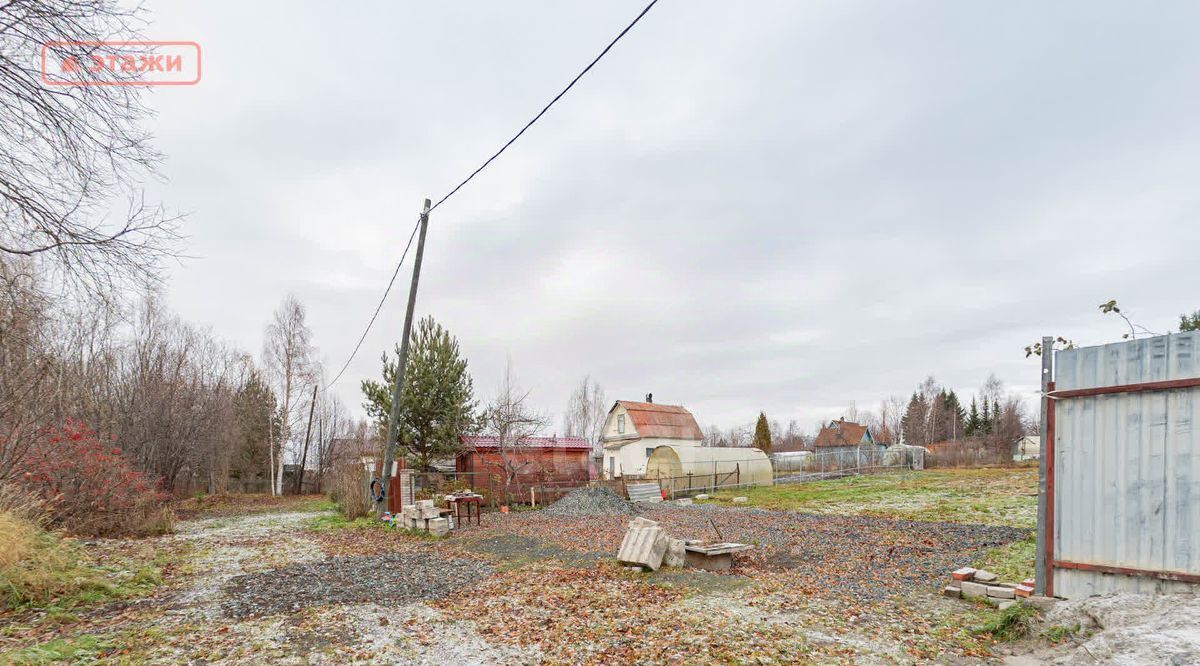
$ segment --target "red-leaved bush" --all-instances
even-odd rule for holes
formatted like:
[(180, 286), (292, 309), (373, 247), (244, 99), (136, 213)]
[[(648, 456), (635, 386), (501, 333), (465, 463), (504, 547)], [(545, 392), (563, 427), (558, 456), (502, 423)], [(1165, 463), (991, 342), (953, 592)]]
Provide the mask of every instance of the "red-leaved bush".
[(107, 535), (162, 533), (173, 529), (173, 511), (165, 504), (170, 497), (156, 488), (153, 481), (137, 469), (120, 449), (80, 422), (68, 420), (62, 427), (47, 427), (21, 460), (19, 482), (42, 498), (49, 516), (50, 525), (62, 527), (77, 534)]

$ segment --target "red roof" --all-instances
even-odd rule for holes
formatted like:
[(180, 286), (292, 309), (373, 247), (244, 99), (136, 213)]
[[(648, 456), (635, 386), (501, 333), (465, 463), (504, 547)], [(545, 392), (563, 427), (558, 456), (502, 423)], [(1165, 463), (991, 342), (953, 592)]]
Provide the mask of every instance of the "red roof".
[(663, 438), (670, 439), (703, 440), (703, 433), (693, 415), (681, 406), (629, 401), (617, 401), (617, 405), (624, 407), (629, 416), (638, 435), (643, 438)]
[(831, 422), (830, 426), (822, 428), (814, 442), (814, 447), (836, 447), (855, 446), (861, 443), (864, 435), (867, 431), (867, 426), (842, 420)]
[[(576, 437), (530, 437), (518, 444), (522, 448), (553, 449), (555, 448), (589, 450), (593, 447), (586, 440)], [(460, 438), (464, 447), (468, 449), (498, 449), (498, 438), (491, 436), (464, 436)]]

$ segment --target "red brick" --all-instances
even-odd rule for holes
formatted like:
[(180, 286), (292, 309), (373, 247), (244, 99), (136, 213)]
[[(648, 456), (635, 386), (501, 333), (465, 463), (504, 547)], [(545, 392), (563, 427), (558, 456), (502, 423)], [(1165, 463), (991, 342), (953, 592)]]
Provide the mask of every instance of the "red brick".
[(1034, 592), (1034, 587), (1025, 584), (1021, 584), (1013, 588), (1014, 594), (1018, 597), (1030, 597)]
[(973, 577), (976, 569), (969, 567), (964, 567), (952, 572), (951, 575), (952, 579), (958, 581), (970, 581)]

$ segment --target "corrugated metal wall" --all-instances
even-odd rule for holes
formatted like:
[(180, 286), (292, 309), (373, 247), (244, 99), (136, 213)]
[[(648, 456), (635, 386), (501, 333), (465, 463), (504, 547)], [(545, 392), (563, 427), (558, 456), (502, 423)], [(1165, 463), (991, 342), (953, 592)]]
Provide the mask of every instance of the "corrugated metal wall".
[[(1200, 388), (1055, 399), (1055, 480), (1054, 559), (1154, 571), (1200, 573)], [(1200, 377), (1200, 331), (1058, 352), (1055, 359), (1055, 392), (1061, 391)], [(1197, 586), (1154, 578), (1055, 567), (1054, 594), (1074, 598), (1114, 591), (1161, 592), (1192, 590)]]

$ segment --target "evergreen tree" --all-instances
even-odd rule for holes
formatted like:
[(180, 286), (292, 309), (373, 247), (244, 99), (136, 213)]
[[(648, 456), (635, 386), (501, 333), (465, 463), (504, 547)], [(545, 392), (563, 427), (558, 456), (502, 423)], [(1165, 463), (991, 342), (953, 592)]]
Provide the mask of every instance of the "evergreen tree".
[(951, 402), (951, 411), (954, 421), (953, 436), (957, 439), (965, 438), (965, 423), (967, 418), (967, 414), (955, 392), (952, 389), (949, 394)]
[(756, 423), (753, 441), (753, 446), (761, 450), (765, 453), (770, 454), (772, 443), (772, 439), (767, 419), (764, 413), (761, 411)]
[[(467, 370), (467, 361), (461, 357), (458, 341), (428, 315), (421, 320), (412, 335), (401, 398), (398, 445), (410, 463), (418, 469), (428, 469), (436, 459), (454, 455), (459, 450), (459, 438), (475, 428), (473, 382)], [(361, 386), (366, 399), (363, 406), (385, 434), (392, 404), (392, 391), (400, 345), (396, 345), (396, 357), (383, 356), (382, 381), (364, 380)]]
[(278, 449), (279, 443), (281, 420), (277, 412), (277, 403), (274, 393), (259, 371), (252, 369), (247, 378), (234, 395), (233, 403), (236, 446), (231, 462), (231, 473), (236, 479), (251, 480), (261, 475), (265, 479), (269, 474), (269, 455), (268, 448), (273, 439)]
[(1180, 315), (1179, 332), (1195, 331), (1200, 330), (1200, 310), (1198, 310), (1189, 315)]
[(964, 429), (964, 434), (968, 437), (974, 437), (980, 430), (981, 426), (980, 415), (975, 397), (973, 396), (969, 412), (966, 418)]
[(987, 400), (983, 399), (983, 407), (978, 432), (980, 434), (989, 434), (992, 429), (992, 420), (990, 406)]
[(999, 432), (1000, 428), (999, 428), (1001, 420), (1001, 411), (1000, 404), (998, 399), (994, 399), (991, 412), (991, 426), (988, 432), (990, 434), (994, 432)]
[(926, 415), (928, 406), (923, 396), (914, 392), (909, 402), (901, 421), (901, 430), (905, 443), (911, 445), (924, 445), (928, 444), (926, 429)]

